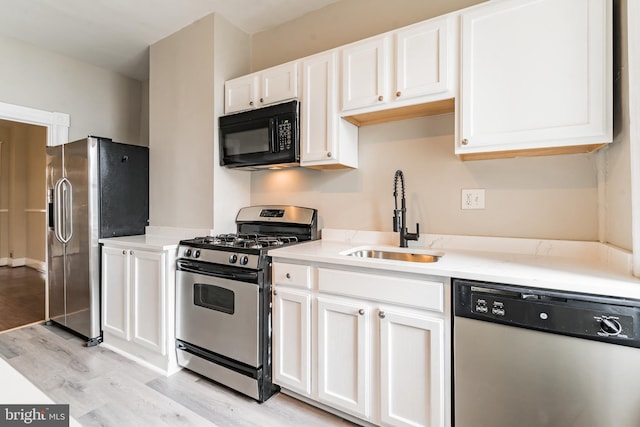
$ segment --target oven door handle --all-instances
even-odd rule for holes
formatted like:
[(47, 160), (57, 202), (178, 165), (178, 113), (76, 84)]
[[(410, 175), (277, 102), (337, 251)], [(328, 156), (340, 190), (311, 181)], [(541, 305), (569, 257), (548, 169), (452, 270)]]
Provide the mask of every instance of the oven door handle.
[(178, 261), (177, 266), (178, 271), (183, 271), (192, 273), (201, 274), (212, 277), (223, 279), (257, 283), (258, 273), (253, 271), (222, 271), (218, 270), (214, 271), (192, 263), (184, 261)]

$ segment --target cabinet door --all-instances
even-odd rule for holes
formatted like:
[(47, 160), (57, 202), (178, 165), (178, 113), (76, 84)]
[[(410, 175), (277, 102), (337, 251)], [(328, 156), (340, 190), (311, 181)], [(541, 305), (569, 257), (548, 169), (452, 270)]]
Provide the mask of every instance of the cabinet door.
[(612, 95), (611, 0), (509, 0), (485, 3), (462, 14), (461, 95), (461, 133), (456, 149), (456, 153), (491, 151), (516, 150), (594, 144), (610, 142), (612, 137)]
[(414, 427), (419, 426), (444, 427), (444, 320), (396, 312), (391, 312), (380, 310), (378, 316), (380, 321), (381, 407), (381, 420), (384, 425)]
[(337, 93), (336, 74), (336, 52), (330, 52), (305, 59), (302, 64), (302, 76), (303, 92), (301, 110), (301, 162), (303, 166), (311, 162), (328, 162), (335, 161), (337, 137), (335, 130), (333, 117), (338, 115), (336, 97)]
[(258, 86), (259, 82), (257, 74), (253, 74), (241, 77), (225, 82), (225, 114), (252, 109), (258, 107), (256, 102), (258, 91)]
[(298, 97), (298, 62), (292, 62), (267, 69), (261, 72), (260, 104), (265, 105)]
[(388, 37), (384, 36), (366, 40), (362, 42), (352, 44), (342, 50), (342, 111), (377, 105), (389, 100), (388, 92), (389, 64), (388, 54), (390, 41)]
[(130, 299), (129, 276), (130, 272), (129, 267), (129, 251), (123, 249), (103, 246), (102, 251), (101, 281), (102, 293), (102, 326), (103, 330), (121, 338), (126, 340), (130, 340)]
[(311, 294), (307, 292), (296, 292), (279, 288), (274, 291), (273, 324), (273, 375), (275, 383), (288, 389), (307, 395), (311, 395), (311, 317)]
[(165, 338), (166, 278), (164, 273), (165, 259), (165, 252), (151, 252), (139, 250), (133, 250), (131, 259), (132, 307), (133, 320), (132, 325), (133, 341), (149, 349), (164, 355), (166, 353)]
[(320, 401), (341, 410), (363, 418), (368, 418), (370, 414), (370, 357), (369, 306), (354, 301), (331, 299), (318, 297), (318, 397)]
[(452, 17), (433, 20), (396, 31), (396, 86), (395, 99), (403, 99), (436, 94), (449, 91), (453, 85), (452, 64), (452, 42), (451, 37)]

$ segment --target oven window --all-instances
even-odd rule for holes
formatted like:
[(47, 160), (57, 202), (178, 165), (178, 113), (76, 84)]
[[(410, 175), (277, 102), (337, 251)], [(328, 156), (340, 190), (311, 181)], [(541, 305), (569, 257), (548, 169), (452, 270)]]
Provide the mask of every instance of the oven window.
[(196, 283), (194, 286), (194, 304), (205, 308), (229, 314), (234, 314), (235, 306), (235, 296), (234, 292), (228, 289), (213, 285)]

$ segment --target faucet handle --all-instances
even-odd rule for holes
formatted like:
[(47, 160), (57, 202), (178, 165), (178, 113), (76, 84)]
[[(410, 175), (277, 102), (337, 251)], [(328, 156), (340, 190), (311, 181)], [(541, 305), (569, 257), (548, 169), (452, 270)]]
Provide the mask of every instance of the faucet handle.
[(416, 232), (414, 233), (408, 233), (410, 232), (405, 233), (405, 239), (408, 240), (417, 241), (419, 238), (419, 223), (416, 223)]

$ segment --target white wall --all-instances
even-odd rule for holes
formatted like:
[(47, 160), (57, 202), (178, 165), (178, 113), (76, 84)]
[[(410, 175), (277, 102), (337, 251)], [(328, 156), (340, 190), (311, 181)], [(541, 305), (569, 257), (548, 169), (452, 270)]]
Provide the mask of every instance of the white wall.
[(369, 0), (342, 0), (307, 14), (300, 18), (252, 36), (252, 70), (259, 70), (375, 35), (473, 5), (486, 0)]
[[(454, 115), (445, 115), (360, 128), (360, 165), (358, 170), (320, 172), (312, 170), (268, 171), (252, 172), (251, 203), (287, 203), (318, 207), (323, 227), (391, 231), (393, 176), (395, 169), (404, 170), (407, 189), (410, 230), (418, 220), (422, 232), (558, 239), (598, 240), (599, 236), (621, 247), (630, 249), (631, 222), (628, 213), (629, 197), (628, 154), (624, 135), (606, 153), (462, 162), (454, 156)], [(291, 51), (299, 57), (352, 41), (353, 31), (347, 28), (348, 22), (362, 28), (360, 32), (381, 33), (391, 28), (379, 22), (404, 22), (411, 19), (404, 14), (404, 1), (393, 2), (393, 8), (384, 7), (383, 2), (368, 2), (364, 0), (345, 0), (253, 37), (253, 69), (276, 65), (265, 58), (266, 46), (292, 46)], [(463, 211), (459, 208), (461, 188), (486, 188), (486, 209), (479, 211)], [(433, 13), (435, 7), (455, 6), (446, 2), (421, 2), (422, 12), (411, 9), (411, 15), (426, 18), (443, 12)], [(296, 58), (279, 51), (275, 55), (281, 63)], [(598, 156), (607, 156), (606, 166), (598, 170)], [(352, 8), (356, 4), (367, 7), (366, 20), (360, 8)], [(607, 183), (599, 186), (598, 176), (607, 176)], [(600, 233), (600, 223), (608, 224), (606, 232)], [(307, 40), (314, 40), (307, 51), (303, 48)], [(604, 202), (599, 209), (599, 197)]]
[[(221, 17), (211, 14), (151, 46), (150, 55), (149, 107), (150, 169), (150, 226), (198, 229), (220, 228), (220, 232), (228, 232), (235, 227), (234, 221), (237, 204), (249, 204), (249, 175), (220, 169), (217, 162), (217, 116), (222, 113), (225, 80), (249, 71), (249, 36), (236, 29)], [(230, 193), (231, 199), (224, 197)]]
[(148, 141), (140, 140), (141, 98), (141, 86), (140, 82), (106, 70), (9, 38), (0, 36), (0, 57), (2, 61), (0, 68), (0, 102), (49, 111), (70, 114), (69, 140), (74, 140), (93, 135), (109, 137), (117, 141), (142, 145), (146, 145)]
[(632, 249), (631, 214), (631, 175), (629, 130), (630, 120), (628, 107), (629, 103), (629, 79), (628, 70), (627, 11), (626, 0), (614, 1), (614, 36), (616, 40), (614, 58), (614, 143), (600, 154), (603, 165), (603, 182), (604, 200), (602, 212), (601, 231), (602, 240), (627, 249)]
[[(597, 240), (597, 189), (594, 156), (579, 155), (466, 162), (461, 162), (454, 154), (453, 113), (360, 128), (359, 169), (339, 171), (294, 170), (252, 172), (252, 204), (273, 203), (294, 204), (318, 208), (321, 227), (387, 231), (392, 231), (393, 199), (393, 178), (396, 169), (403, 170), (405, 178), (409, 228), (413, 232), (416, 222), (420, 222), (421, 232), (428, 233), (590, 240)], [(460, 193), (462, 188), (484, 188), (486, 192), (486, 210), (460, 210)]]

